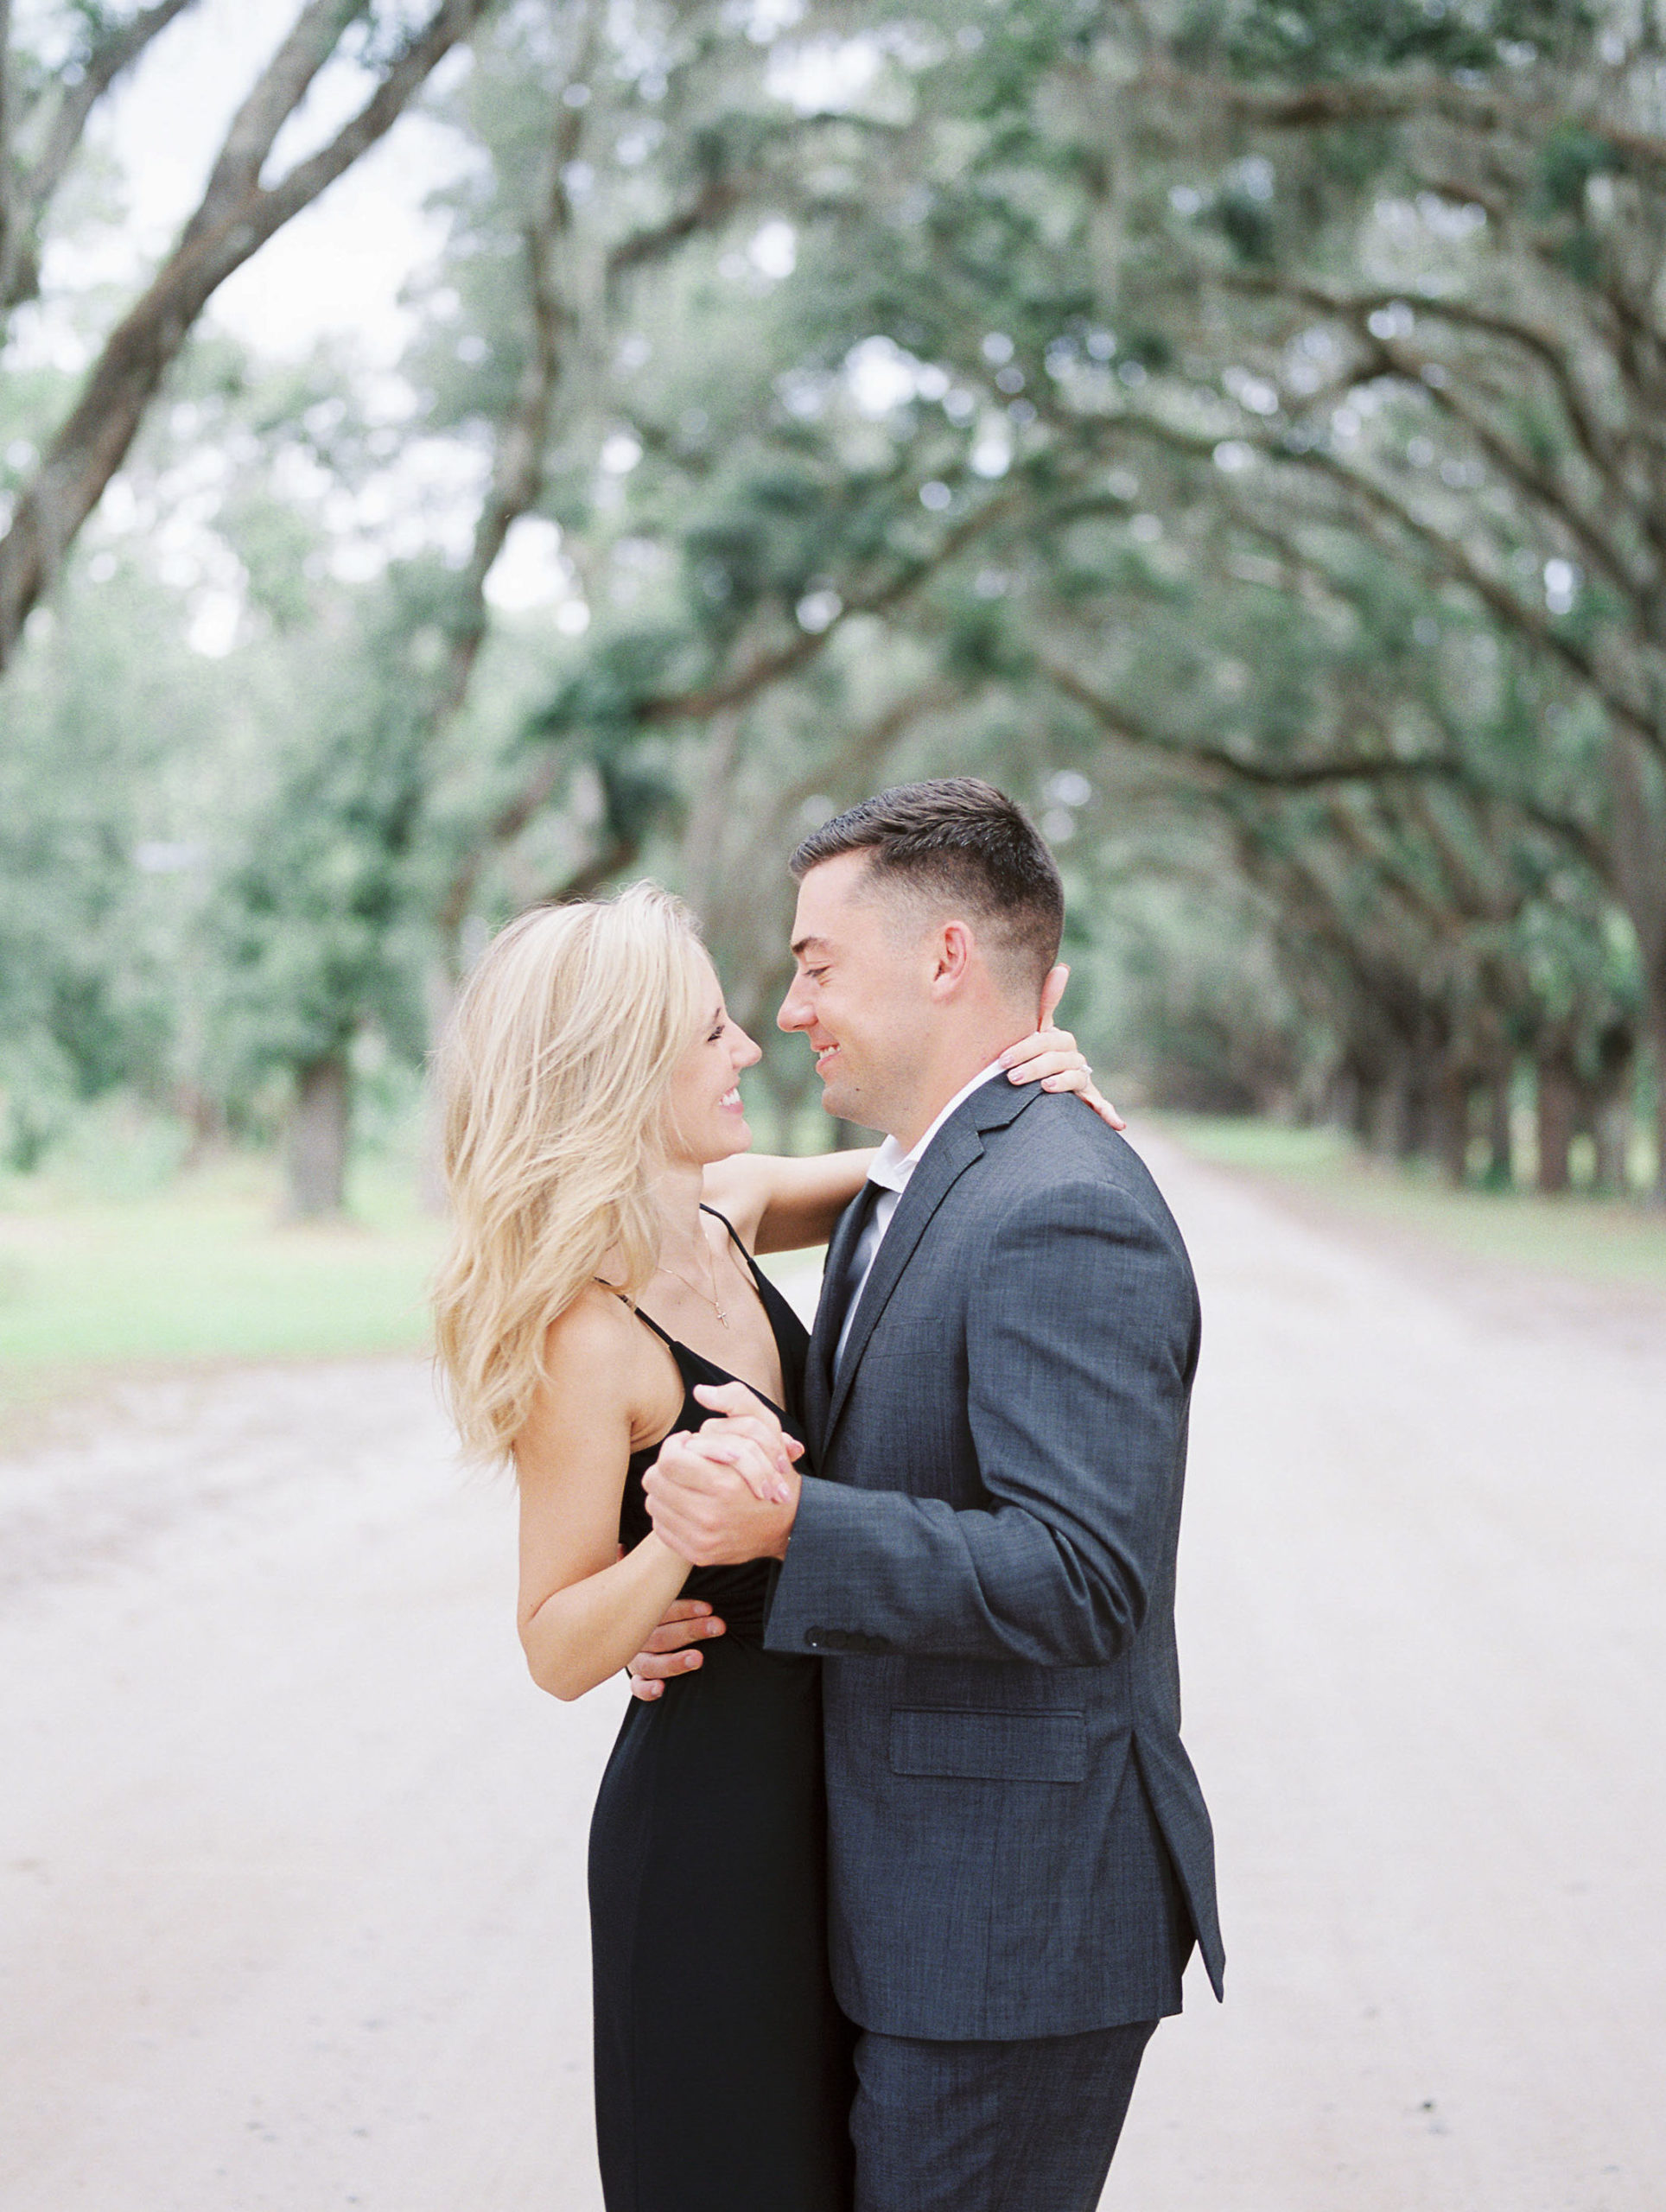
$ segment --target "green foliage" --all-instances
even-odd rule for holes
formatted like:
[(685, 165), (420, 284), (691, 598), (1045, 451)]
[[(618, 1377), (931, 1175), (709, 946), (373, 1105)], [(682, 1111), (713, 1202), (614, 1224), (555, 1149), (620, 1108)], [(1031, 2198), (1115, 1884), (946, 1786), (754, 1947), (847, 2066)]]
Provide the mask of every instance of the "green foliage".
[(1555, 213), (1576, 215), (1583, 213), (1587, 189), (1593, 178), (1622, 174), (1627, 163), (1621, 149), (1581, 124), (1570, 122), (1557, 126), (1546, 139), (1539, 157), (1539, 193), (1542, 207)]
[(219, 973), (212, 1035), (221, 1079), (232, 1096), (245, 1096), (272, 1071), (303, 1067), (344, 1051), (366, 1023), (409, 1054), (422, 1051), (422, 938), (409, 907), (403, 875), (423, 808), (421, 686), (412, 684), (408, 642), (445, 584), (433, 571), (415, 567), (391, 572), (382, 588), (338, 611), (339, 634), (330, 671), (302, 696), (302, 713), (283, 736), (264, 802), (251, 809), (208, 918)]
[(1420, 67), (1449, 72), (1483, 73), (1500, 68), (1514, 48), (1555, 54), (1590, 29), (1593, 11), (1575, 0), (1484, 0), (1480, 5), (1461, 4), (1461, 0), (1209, 0), (1192, 10), (1181, 35), (1182, 50), (1200, 59), (1218, 53), (1244, 76), (1267, 76), (1303, 82), (1344, 78), (1358, 72)]
[[(130, 526), (99, 547), (154, 613), (120, 625), (109, 578), (94, 625), (113, 665), (34, 722), (5, 769), (36, 830), (14, 842), (22, 896), (0, 910), (16, 1150), (41, 1152), (66, 1102), (116, 1088), (198, 1089), (251, 1123), (271, 1116), (296, 1072), (330, 1054), (421, 1061), (426, 989), (516, 907), (652, 869), (696, 899), (742, 1018), (766, 1020), (780, 973), (787, 853), (808, 820), (893, 777), (980, 768), (1038, 810), (1069, 863), (1079, 1002), (1120, 1060), (1159, 1094), (1316, 1113), (1400, 1096), (1415, 1143), (1525, 1056), (1557, 1053), (1611, 1106), (1645, 1036), (1656, 960), (1643, 906), (1619, 882), (1618, 707), (1648, 690), (1636, 591), (1666, 527), (1606, 453), (1639, 450), (1602, 302), (1648, 305), (1665, 227), (1650, 173), (1606, 136), (1593, 11), (1560, 4), (1221, 1), (1166, 40), (1131, 9), (933, 0), (909, 22), (812, 10), (780, 45), (719, 4), (661, 20), (534, 5), (503, 11), (439, 109), (475, 154), (436, 200), (446, 242), (419, 283), (400, 407), (341, 350), (270, 367), (205, 334), (130, 470)], [(484, 596), (468, 529), (521, 470), (518, 545), (537, 544), (548, 590)], [(822, 40), (858, 86), (840, 115), (795, 111), (769, 73)], [(120, 855), (169, 836), (209, 850), (207, 874), (130, 883)], [(805, 1058), (772, 1036), (761, 1078), (785, 1128), (799, 1125)], [(61, 407), (61, 388), (22, 377), (0, 404), (20, 450)], [(180, 643), (227, 575), (242, 614), (221, 659)], [(95, 732), (109, 703), (151, 686), (153, 751)], [(69, 682), (65, 633), (9, 682), (9, 705)], [(525, 396), (548, 371), (551, 397), (528, 464)], [(188, 507), (199, 535), (189, 582), (166, 522)], [(1637, 824), (1654, 836), (1666, 798), (1644, 776)], [(448, 492), (421, 488), (436, 453), (456, 467)]]
[(186, 1007), (175, 957), (181, 927), (194, 908), (206, 852), (188, 779), (213, 744), (215, 702), (176, 640), (169, 597), (131, 569), (115, 563), (103, 583), (78, 575), (7, 684), (0, 778), (0, 1080), (4, 1117), (0, 1151), (14, 1167), (33, 1166), (83, 1103), (124, 1084), (164, 1097), (178, 1077), (177, 1037)]

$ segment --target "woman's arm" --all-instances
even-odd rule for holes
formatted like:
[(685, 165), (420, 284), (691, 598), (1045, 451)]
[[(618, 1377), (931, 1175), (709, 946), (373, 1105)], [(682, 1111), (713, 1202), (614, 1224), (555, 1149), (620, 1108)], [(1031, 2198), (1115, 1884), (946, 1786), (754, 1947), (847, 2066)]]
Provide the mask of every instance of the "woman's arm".
[(520, 1500), (519, 1634), (531, 1673), (539, 1687), (564, 1700), (574, 1700), (622, 1669), (665, 1613), (687, 1576), (687, 1566), (652, 1533), (623, 1558), (619, 1557), (619, 1515), (633, 1436), (638, 1347), (632, 1339), (637, 1325), (619, 1302), (601, 1291), (587, 1294), (553, 1326), (548, 1347), (549, 1376), (515, 1448)]
[(801, 1157), (745, 1154), (707, 1166), (703, 1178), (704, 1200), (729, 1219), (747, 1247), (756, 1252), (790, 1250), (826, 1243), (843, 1210), (860, 1191), (874, 1154), (871, 1147)]

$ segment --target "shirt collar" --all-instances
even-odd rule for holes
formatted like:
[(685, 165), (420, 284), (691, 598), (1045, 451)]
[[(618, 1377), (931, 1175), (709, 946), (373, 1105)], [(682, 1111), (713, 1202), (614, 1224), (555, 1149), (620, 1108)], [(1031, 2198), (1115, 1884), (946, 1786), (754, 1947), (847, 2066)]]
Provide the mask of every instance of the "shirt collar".
[(931, 1143), (959, 1106), (979, 1087), (1002, 1071), (999, 1058), (976, 1074), (951, 1097), (911, 1149), (905, 1154), (893, 1137), (886, 1135), (870, 1164), (867, 1179), (884, 1189), (898, 1192), (904, 1190)]

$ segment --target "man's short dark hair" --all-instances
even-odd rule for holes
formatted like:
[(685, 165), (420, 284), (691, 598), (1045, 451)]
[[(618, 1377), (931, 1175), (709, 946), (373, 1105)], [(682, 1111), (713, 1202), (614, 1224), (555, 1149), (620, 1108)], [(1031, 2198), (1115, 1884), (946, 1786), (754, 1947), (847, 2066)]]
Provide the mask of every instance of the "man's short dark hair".
[(867, 798), (825, 823), (799, 844), (788, 866), (796, 880), (820, 863), (851, 852), (866, 853), (873, 876), (932, 906), (959, 907), (978, 929), (1006, 982), (1038, 989), (1058, 956), (1064, 924), (1064, 894), (1059, 873), (1045, 842), (1016, 803), (989, 784), (976, 778), (953, 778), (898, 786)]

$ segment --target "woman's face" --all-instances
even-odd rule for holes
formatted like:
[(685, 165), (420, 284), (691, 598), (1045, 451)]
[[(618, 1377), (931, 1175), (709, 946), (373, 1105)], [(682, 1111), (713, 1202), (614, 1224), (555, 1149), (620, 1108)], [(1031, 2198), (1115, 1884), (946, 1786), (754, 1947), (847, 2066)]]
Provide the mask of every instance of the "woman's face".
[(702, 1028), (678, 1060), (667, 1092), (668, 1147), (673, 1160), (700, 1166), (747, 1150), (752, 1141), (736, 1085), (739, 1072), (760, 1059), (760, 1047), (728, 1017), (715, 970), (703, 953), (700, 957), (700, 991), (706, 1009)]

